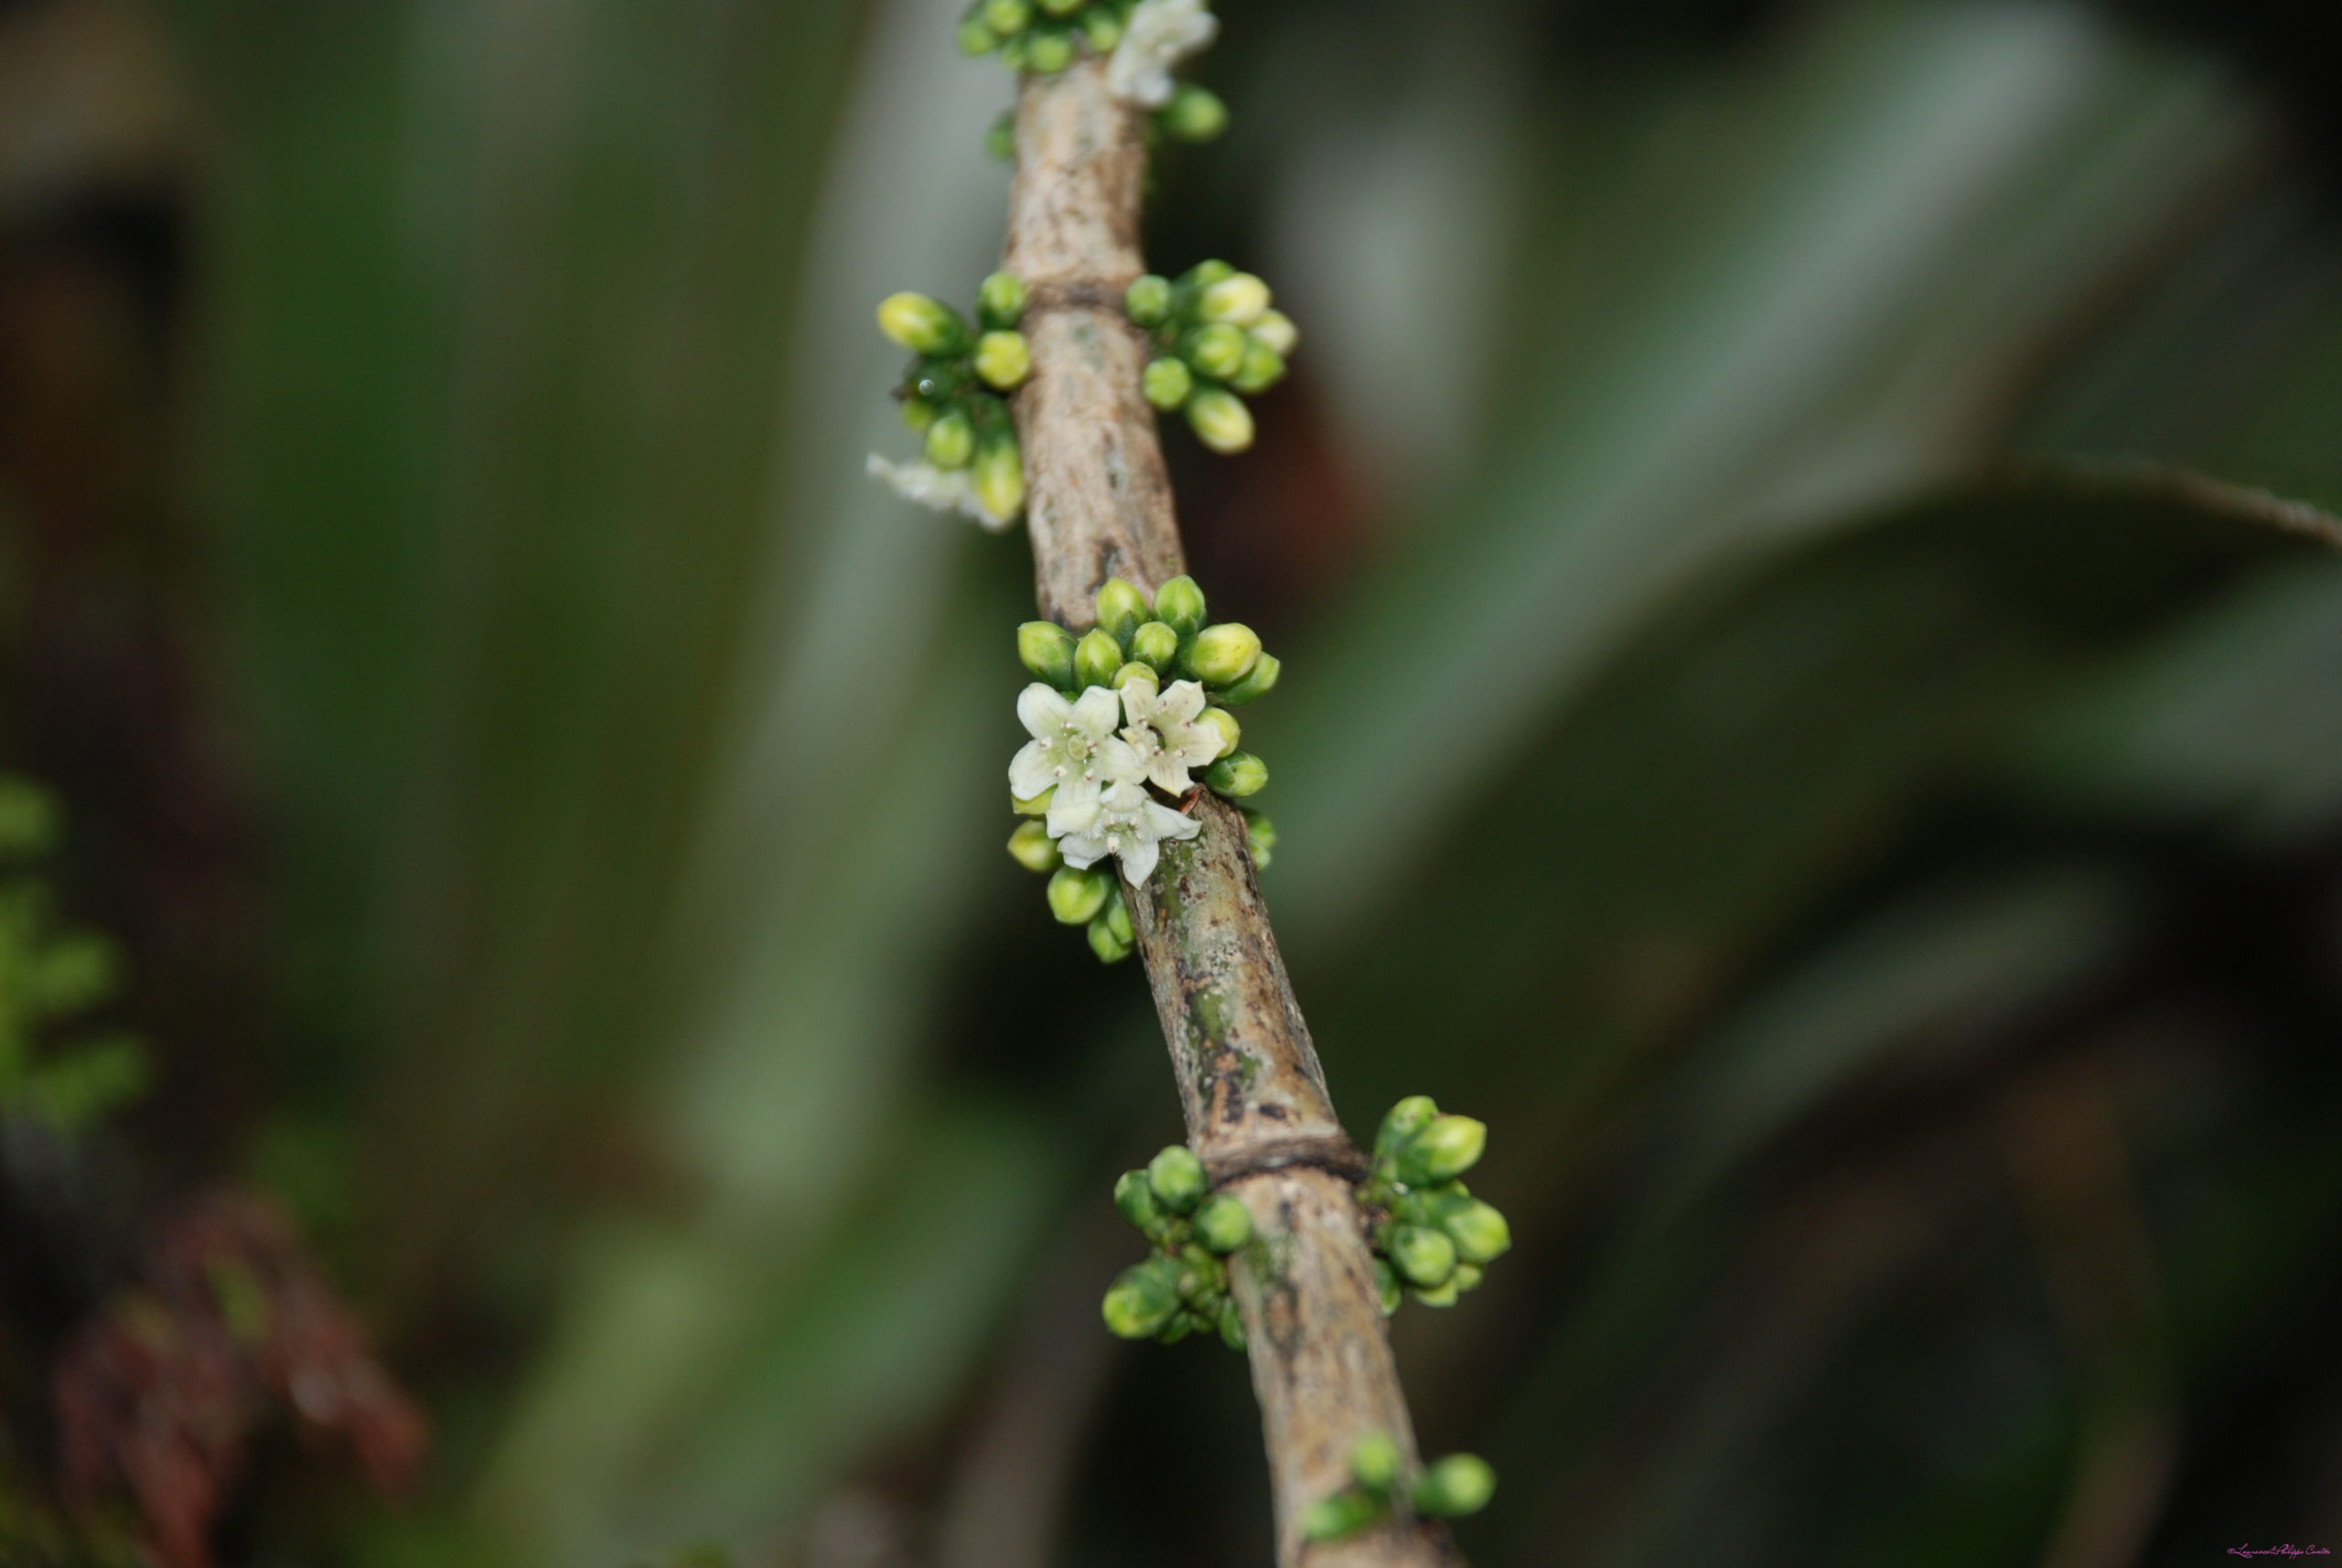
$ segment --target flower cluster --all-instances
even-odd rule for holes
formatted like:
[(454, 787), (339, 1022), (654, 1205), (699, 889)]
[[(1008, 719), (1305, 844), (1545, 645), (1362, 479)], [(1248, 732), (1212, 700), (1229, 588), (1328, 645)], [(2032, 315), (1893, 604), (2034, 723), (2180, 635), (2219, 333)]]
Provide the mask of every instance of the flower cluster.
[(889, 338), (916, 354), (896, 392), (906, 425), (925, 437), (925, 461), (897, 465), (873, 453), (867, 470), (910, 500), (968, 516), (994, 532), (1004, 529), (1021, 513), (1026, 498), (1021, 450), (1004, 396), (1030, 377), (1033, 360), (1026, 339), (1015, 329), (1026, 306), (1026, 287), (1015, 275), (997, 272), (985, 279), (979, 292), (977, 328), (951, 307), (916, 292), (893, 294), (877, 307), (878, 325)]
[[(1032, 871), (1051, 874), (1048, 902), (1061, 923), (1087, 925), (1093, 951), (1109, 963), (1127, 955), (1135, 939), (1119, 878), (1100, 865), (1112, 856), (1132, 886), (1144, 886), (1157, 862), (1161, 842), (1194, 837), (1201, 822), (1169, 805), (1200, 784), (1233, 800), (1250, 797), (1267, 782), (1266, 764), (1239, 747), (1241, 729), (1230, 710), (1273, 688), (1282, 668), (1251, 628), (1239, 623), (1207, 624), (1205, 597), (1192, 577), (1167, 581), (1152, 599), (1123, 578), (1109, 579), (1096, 596), (1097, 625), (1079, 639), (1053, 621), (1034, 620), (1018, 628), (1018, 657), (1037, 679), (1019, 694), (1016, 714), (1032, 739), (1010, 761), (1009, 779), (1014, 808), (1027, 818), (1007, 843), (1010, 854)], [(1264, 865), (1276, 839), (1268, 820), (1247, 811), (1248, 839), (1257, 865)]]
[(1459, 1177), (1478, 1162), (1485, 1148), (1487, 1130), (1482, 1122), (1467, 1117), (1442, 1114), (1430, 1098), (1414, 1095), (1394, 1105), (1380, 1127), (1369, 1178), (1359, 1187), (1359, 1199), (1372, 1214), (1371, 1232), (1385, 1316), (1396, 1311), (1405, 1292), (1429, 1306), (1446, 1306), (1480, 1283), (1487, 1266), (1511, 1247), (1508, 1222), (1499, 1209), (1472, 1197)]
[[(1348, 1538), (1390, 1517), (1400, 1490), (1401, 1457), (1397, 1444), (1386, 1434), (1374, 1433), (1358, 1442), (1351, 1456), (1352, 1484), (1311, 1506), (1300, 1521), (1305, 1541), (1322, 1542)], [(1490, 1466), (1474, 1455), (1456, 1453), (1427, 1466), (1404, 1490), (1413, 1511), (1417, 1516), (1459, 1518), (1481, 1510), (1493, 1495), (1497, 1479)]]
[(1203, 0), (974, 0), (960, 23), (959, 42), (971, 57), (996, 53), (1011, 69), (1050, 76), (1068, 69), (1084, 50), (1108, 59), (1109, 90), (1126, 102), (1155, 111), (1160, 129), (1185, 141), (1208, 141), (1226, 128), (1227, 109), (1220, 100), (1204, 89), (1175, 82), (1170, 72), (1182, 59), (1209, 45), (1219, 25)]
[(1255, 394), (1281, 381), (1299, 335), (1289, 317), (1271, 307), (1272, 295), (1264, 281), (1219, 261), (1206, 261), (1174, 281), (1151, 274), (1136, 279), (1125, 293), (1125, 309), (1130, 320), (1152, 333), (1156, 351), (1143, 374), (1146, 400), (1164, 412), (1182, 410), (1199, 438), (1213, 450), (1230, 455), (1249, 448), (1255, 435), (1252, 413), (1238, 393)]
[(1211, 1195), (1203, 1165), (1187, 1147), (1171, 1144), (1161, 1151), (1144, 1169), (1127, 1172), (1115, 1183), (1114, 1200), (1119, 1211), (1155, 1248), (1149, 1257), (1119, 1275), (1101, 1302), (1101, 1316), (1110, 1330), (1121, 1337), (1175, 1342), (1196, 1331), (1217, 1332), (1229, 1348), (1242, 1350), (1247, 1341), (1229, 1289), (1226, 1259), (1252, 1240), (1252, 1218), (1241, 1201), (1228, 1195)]

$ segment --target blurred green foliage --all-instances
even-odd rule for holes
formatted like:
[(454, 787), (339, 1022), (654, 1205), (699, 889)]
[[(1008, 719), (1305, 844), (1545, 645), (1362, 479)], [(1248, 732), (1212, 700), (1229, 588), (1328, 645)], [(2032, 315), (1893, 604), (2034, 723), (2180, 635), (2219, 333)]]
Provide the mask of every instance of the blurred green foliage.
[(113, 944), (95, 932), (56, 926), (49, 886), (25, 865), (50, 849), (57, 832), (56, 807), (47, 793), (27, 780), (0, 774), (0, 1116), (27, 1116), (66, 1133), (84, 1128), (141, 1090), (146, 1079), (146, 1057), (135, 1042), (117, 1032), (53, 1043), (54, 1026), (104, 1003), (119, 987)]
[[(1235, 6), (1201, 72), (1235, 112), (1223, 141), (1165, 155), (1148, 245), (1166, 272), (1219, 253), (1274, 276), (1305, 338), (1248, 456), (1215, 465), (1169, 433), (1198, 575), (1293, 659), (1258, 725), (1281, 841), (1265, 888), (1339, 1102), (1357, 1119), (1416, 1090), (1489, 1116), (1499, 1149), (1474, 1182), (1514, 1220), (1515, 1251), (1464, 1306), (1395, 1326), (1427, 1449), (1485, 1453), (1506, 1487), (1458, 1536), (1480, 1563), (2190, 1565), (2235, 1545), (2342, 1535), (2336, 1030), (2342, 941), (2342, 573), (2265, 498), (2174, 478), (2170, 465), (2342, 506), (2342, 179), (2216, 30), (2285, 53), (2276, 9), (2163, 6), (2215, 32), (2159, 32), (2128, 8), (1954, 0), (1624, 7), (1264, 0)], [(895, 439), (872, 304), (897, 287), (957, 298), (994, 263), (1006, 177), (981, 145), (1010, 87), (929, 0), (673, 0), (663, 5), (177, 0), (156, 16), (182, 127), (160, 166), (194, 239), (163, 355), (188, 459), (164, 501), (209, 573), (202, 667), (268, 820), (269, 1032), (175, 1045), (164, 1080), (305, 1208), (438, 1417), (435, 1480), (414, 1511), (378, 1517), (263, 1474), (248, 1562), (606, 1565), (720, 1540), (746, 1564), (1260, 1562), (1268, 1536), (1250, 1392), (1232, 1357), (1105, 1343), (1094, 1306), (1123, 1249), (1100, 1193), (1176, 1126), (1144, 989), (1060, 942), (999, 845), (1026, 562), (865, 486), (861, 456)], [(42, 467), (0, 445), (0, 518), (44, 539)], [(78, 0), (0, 6), (0, 61), (42, 9), (148, 15)], [(107, 569), (180, 589), (179, 554), (129, 551)], [(123, 800), (60, 777), (102, 843)], [(12, 767), (47, 742), (11, 707)], [(46, 580), (13, 542), (0, 583)]]

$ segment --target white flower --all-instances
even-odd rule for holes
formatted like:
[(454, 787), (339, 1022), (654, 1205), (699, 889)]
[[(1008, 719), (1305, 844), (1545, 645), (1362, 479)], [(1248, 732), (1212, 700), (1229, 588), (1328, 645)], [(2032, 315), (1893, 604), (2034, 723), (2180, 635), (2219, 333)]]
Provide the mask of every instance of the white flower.
[(1119, 701), (1114, 692), (1094, 685), (1071, 701), (1047, 684), (1034, 682), (1019, 693), (1017, 716), (1034, 738), (1014, 757), (1007, 771), (1013, 795), (1026, 800), (1055, 789), (1047, 819), (1049, 834), (1056, 838), (1090, 823), (1101, 791), (1108, 784), (1144, 777), (1136, 752), (1112, 733), (1122, 714)]
[(1133, 886), (1144, 886), (1157, 864), (1159, 841), (1188, 839), (1200, 832), (1200, 822), (1158, 803), (1140, 782), (1119, 779), (1108, 785), (1088, 810), (1088, 822), (1059, 838), (1058, 848), (1068, 865), (1085, 869), (1110, 854), (1120, 858), (1123, 874)]
[(1179, 795), (1193, 786), (1188, 770), (1206, 767), (1221, 754), (1224, 737), (1214, 725), (1196, 722), (1206, 705), (1206, 693), (1199, 683), (1183, 679), (1157, 692), (1143, 682), (1133, 682), (1123, 689), (1123, 702), (1131, 725), (1121, 733), (1138, 756), (1148, 780), (1169, 794)]
[(960, 513), (994, 532), (1005, 531), (1016, 514), (1000, 515), (990, 510), (980, 499), (969, 469), (943, 469), (925, 461), (897, 465), (873, 452), (866, 459), (865, 473), (886, 483), (903, 498), (937, 510)]
[(1142, 0), (1129, 16), (1123, 38), (1109, 62), (1108, 84), (1114, 96), (1150, 109), (1163, 106), (1174, 93), (1169, 70), (1186, 57), (1206, 48), (1217, 35), (1218, 20), (1205, 8), (1204, 0)]

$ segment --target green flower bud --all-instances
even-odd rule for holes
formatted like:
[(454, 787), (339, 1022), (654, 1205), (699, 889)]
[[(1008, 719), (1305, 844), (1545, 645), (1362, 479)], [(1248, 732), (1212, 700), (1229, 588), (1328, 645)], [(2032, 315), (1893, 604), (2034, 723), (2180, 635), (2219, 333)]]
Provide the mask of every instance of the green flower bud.
[(1418, 1095), (1403, 1099), (1392, 1107), (1381, 1122), (1375, 1143), (1375, 1154), (1384, 1156), (1395, 1156), (1402, 1145), (1429, 1125), (1440, 1114), (1434, 1101), (1430, 1097)]
[(1063, 866), (1053, 874), (1047, 888), (1047, 900), (1058, 921), (1069, 925), (1087, 924), (1102, 910), (1112, 886), (1113, 876), (1107, 871)]
[(1397, 1151), (1396, 1163), (1400, 1179), (1412, 1187), (1423, 1187), (1451, 1180), (1471, 1168), (1483, 1155), (1487, 1133), (1485, 1124), (1472, 1118), (1456, 1115), (1442, 1115), (1431, 1122)]
[(1039, 75), (1051, 75), (1062, 71), (1071, 64), (1074, 53), (1073, 40), (1066, 32), (1052, 29), (1034, 32), (1030, 37), (1026, 61), (1027, 69)]
[(1163, 1330), (1181, 1311), (1173, 1272), (1166, 1260), (1152, 1259), (1126, 1270), (1112, 1283), (1101, 1304), (1101, 1316), (1110, 1331), (1122, 1337), (1134, 1339), (1150, 1337)]
[(1252, 413), (1240, 398), (1219, 388), (1207, 388), (1198, 391), (1184, 406), (1190, 426), (1208, 447), (1223, 455), (1234, 455), (1248, 449), (1254, 441), (1255, 428)]
[(970, 328), (954, 310), (929, 297), (910, 291), (889, 295), (877, 308), (877, 320), (883, 333), (901, 346), (925, 355), (948, 356), (965, 352), (972, 339)]
[(1215, 94), (1203, 88), (1190, 84), (1179, 87), (1166, 105), (1159, 113), (1158, 118), (1166, 132), (1175, 138), (1188, 143), (1210, 142), (1225, 132), (1230, 117), (1226, 104)]
[(914, 367), (909, 376), (908, 388), (912, 394), (937, 406), (940, 415), (961, 392), (968, 387), (970, 379), (960, 361), (947, 359), (924, 359)]
[(1092, 5), (1081, 13), (1080, 24), (1091, 49), (1101, 56), (1110, 55), (1119, 44), (1124, 33), (1124, 26), (1120, 16), (1112, 10), (1103, 5)]
[(1266, 391), (1286, 374), (1286, 366), (1281, 355), (1256, 336), (1248, 337), (1241, 369), (1230, 381), (1234, 390), (1249, 395)]
[(1116, 639), (1102, 628), (1093, 628), (1080, 639), (1075, 648), (1074, 669), (1077, 687), (1111, 686), (1113, 677), (1123, 662), (1122, 649)]
[(1484, 1201), (1467, 1198), (1441, 1216), (1439, 1223), (1455, 1242), (1458, 1255), (1465, 1262), (1485, 1265), (1504, 1253), (1511, 1245), (1509, 1224), (1500, 1211)]
[(1271, 820), (1262, 813), (1249, 809), (1242, 811), (1247, 830), (1247, 845), (1256, 871), (1265, 871), (1271, 864), (1277, 841), (1276, 830)]
[(971, 16), (961, 22), (958, 33), (959, 46), (964, 53), (972, 57), (982, 56), (998, 48), (1000, 41), (998, 35), (978, 16)]
[(1492, 1498), (1497, 1480), (1491, 1466), (1474, 1455), (1459, 1454), (1444, 1457), (1426, 1468), (1416, 1481), (1413, 1489), (1413, 1509), (1419, 1513), (1434, 1517), (1462, 1517), (1479, 1512)]
[(1376, 1432), (1359, 1439), (1353, 1448), (1351, 1457), (1352, 1475), (1359, 1487), (1372, 1492), (1386, 1494), (1396, 1481), (1401, 1457), (1397, 1444), (1386, 1433)]
[(990, 330), (1008, 330), (1017, 326), (1028, 303), (1027, 287), (1017, 275), (1003, 271), (989, 274), (980, 286), (978, 296), (978, 318), (981, 325)]
[(1152, 610), (1144, 593), (1133, 585), (1119, 577), (1111, 577), (1099, 588), (1095, 601), (1097, 625), (1110, 633), (1120, 642), (1128, 639), (1139, 624), (1150, 618)]
[(1161, 325), (1168, 317), (1172, 296), (1172, 285), (1168, 280), (1159, 275), (1149, 274), (1135, 279), (1126, 289), (1124, 304), (1126, 315), (1136, 325), (1149, 328)]
[(1216, 760), (1205, 770), (1205, 781), (1215, 792), (1230, 799), (1243, 799), (1258, 792), (1268, 782), (1268, 770), (1264, 762), (1253, 754), (1238, 751)]
[(1017, 650), (1019, 660), (1031, 673), (1061, 691), (1072, 689), (1075, 639), (1066, 628), (1047, 619), (1023, 622), (1017, 629)]
[(1485, 1278), (1485, 1266), (1467, 1262), (1459, 1262), (1455, 1273), (1451, 1277), (1451, 1282), (1459, 1294), (1468, 1293), (1477, 1288)]
[(940, 411), (936, 404), (921, 397), (914, 395), (904, 399), (900, 405), (900, 416), (904, 426), (914, 433), (923, 434), (939, 415)]
[(1013, 112), (1004, 112), (993, 122), (986, 134), (985, 147), (988, 155), (1000, 161), (1014, 163), (1016, 155), (1015, 124)]
[(1234, 1301), (1230, 1297), (1220, 1302), (1217, 1316), (1217, 1326), (1223, 1343), (1230, 1349), (1241, 1353), (1246, 1349), (1248, 1341), (1242, 1324), (1241, 1317)]
[(1374, 1525), (1388, 1511), (1384, 1499), (1355, 1488), (1347, 1489), (1310, 1505), (1301, 1519), (1301, 1531), (1305, 1541), (1327, 1542), (1345, 1539)]
[(1421, 1226), (1408, 1225), (1396, 1228), (1391, 1239), (1390, 1256), (1395, 1267), (1410, 1283), (1429, 1290), (1445, 1283), (1454, 1272), (1457, 1260), (1456, 1246), (1445, 1231)]
[(1198, 716), (1198, 723), (1214, 729), (1220, 736), (1220, 746), (1214, 758), (1229, 756), (1237, 750), (1241, 736), (1241, 726), (1234, 716), (1222, 708), (1211, 707), (1204, 710)]
[(985, 382), (999, 391), (1011, 391), (1029, 377), (1033, 366), (1028, 343), (1020, 333), (1007, 329), (985, 332), (979, 340), (973, 361), (976, 371)]
[(1032, 22), (1032, 8), (1029, 0), (985, 0), (981, 14), (983, 20), (997, 34), (1004, 38), (1022, 32)]
[(1040, 10), (1052, 16), (1066, 16), (1081, 8), (1089, 0), (1039, 0)]
[(1037, 873), (1049, 873), (1062, 865), (1062, 859), (1044, 823), (1037, 821), (1026, 821), (1010, 835), (1006, 847), (1010, 855), (1027, 869)]
[(1219, 1259), (1202, 1247), (1191, 1245), (1183, 1248), (1179, 1255), (1180, 1273), (1179, 1289), (1183, 1299), (1193, 1305), (1214, 1305), (1227, 1291), (1227, 1269)]
[(1123, 893), (1117, 879), (1112, 895), (1104, 912), (1100, 918), (1106, 921), (1110, 930), (1121, 943), (1127, 947), (1134, 943), (1134, 930)]
[(1134, 682), (1143, 684), (1152, 691), (1159, 689), (1159, 676), (1152, 666), (1143, 662), (1133, 660), (1119, 666), (1111, 682), (1112, 688), (1117, 691)]
[(1395, 1315), (1402, 1302), (1402, 1284), (1396, 1272), (1383, 1260), (1377, 1258), (1374, 1264), (1380, 1315), (1386, 1318)]
[(1015, 797), (1012, 791), (1012, 808), (1017, 815), (1029, 817), (1042, 817), (1046, 815), (1053, 800), (1056, 787), (1052, 786), (1035, 797), (1027, 799)]
[(1183, 651), (1182, 665), (1186, 671), (1207, 685), (1222, 686), (1238, 681), (1251, 671), (1262, 651), (1261, 639), (1243, 623), (1228, 622), (1208, 626), (1198, 631)]
[(1163, 412), (1174, 412), (1183, 406), (1194, 389), (1194, 378), (1187, 363), (1176, 358), (1158, 358), (1150, 361), (1143, 373), (1143, 393), (1151, 405)]
[(1020, 445), (1012, 433), (980, 440), (970, 476), (976, 497), (993, 517), (1004, 521), (1014, 519), (1023, 509), (1026, 495)]
[(1180, 639), (1176, 630), (1162, 621), (1150, 619), (1135, 628), (1130, 639), (1130, 651), (1133, 657), (1148, 664), (1159, 672), (1170, 670), (1176, 660)]
[(1149, 1180), (1158, 1204), (1176, 1214), (1186, 1215), (1194, 1210), (1206, 1196), (1209, 1185), (1200, 1161), (1185, 1146), (1175, 1144), (1163, 1148), (1148, 1165)]
[(1144, 1169), (1124, 1172), (1117, 1180), (1113, 1191), (1114, 1202), (1119, 1212), (1133, 1227), (1144, 1231), (1161, 1218), (1159, 1209), (1155, 1203)]
[(1229, 324), (1241, 328), (1254, 322), (1271, 305), (1271, 292), (1263, 280), (1249, 273), (1237, 273), (1205, 286), (1198, 296), (1197, 311), (1199, 319), (1209, 322)]
[(1249, 330), (1252, 337), (1271, 349), (1282, 358), (1289, 359), (1297, 346), (1298, 333), (1296, 325), (1284, 314), (1273, 308), (1265, 311), (1251, 324)]
[(1086, 933), (1090, 947), (1101, 962), (1112, 964), (1127, 958), (1133, 950), (1131, 941), (1115, 934), (1109, 919), (1102, 915), (1088, 923)]
[(1196, 371), (1216, 380), (1227, 381), (1241, 371), (1247, 340), (1240, 328), (1221, 322), (1198, 328), (1182, 340), (1181, 355)]
[(1181, 575), (1160, 585), (1156, 593), (1155, 612), (1157, 619), (1169, 626), (1183, 638), (1196, 635), (1204, 628), (1207, 612), (1204, 595), (1191, 575)]
[(1032, 38), (1029, 32), (1021, 32), (1015, 35), (1004, 38), (998, 51), (1000, 61), (1011, 70), (1022, 71), (1027, 64)]
[(1236, 275), (1236, 270), (1231, 264), (1222, 260), (1208, 259), (1192, 267), (1183, 279), (1199, 290)]
[(1213, 1253), (1224, 1255), (1235, 1252), (1251, 1239), (1252, 1229), (1249, 1212), (1241, 1201), (1230, 1195), (1220, 1194), (1209, 1198), (1198, 1208), (1193, 1219), (1195, 1232), (1201, 1243)]
[(1410, 1292), (1419, 1303), (1430, 1307), (1444, 1308), (1454, 1305), (1459, 1298), (1460, 1289), (1454, 1275), (1436, 1287), (1414, 1287)]
[(1241, 679), (1219, 690), (1215, 695), (1223, 706), (1238, 706), (1252, 701), (1273, 688), (1281, 675), (1281, 661), (1274, 656), (1262, 651), (1249, 671)]
[(963, 467), (971, 462), (974, 448), (974, 430), (966, 414), (954, 411), (941, 414), (929, 425), (925, 437), (927, 456), (938, 467), (948, 469)]
[(1155, 1337), (1159, 1343), (1167, 1344), (1178, 1343), (1198, 1329), (1198, 1320), (1194, 1315), (1183, 1308)]

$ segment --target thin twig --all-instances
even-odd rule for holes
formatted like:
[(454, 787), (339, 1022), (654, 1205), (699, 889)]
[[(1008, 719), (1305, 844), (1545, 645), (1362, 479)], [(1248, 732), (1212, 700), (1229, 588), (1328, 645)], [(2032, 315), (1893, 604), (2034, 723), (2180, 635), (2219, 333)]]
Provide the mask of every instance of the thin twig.
[[(1413, 1428), (1379, 1309), (1371, 1257), (1351, 1187), (1365, 1163), (1336, 1118), (1310, 1036), (1295, 1001), (1253, 874), (1240, 813), (1200, 789), (1185, 806), (1205, 824), (1196, 840), (1167, 844), (1147, 888), (1129, 890), (1133, 923), (1176, 1073), (1191, 1144), (1220, 1187), (1244, 1200), (1263, 1245), (1239, 1256), (1233, 1280), (1262, 1413), (1283, 1568), (1433, 1568), (1459, 1562), (1441, 1528), (1401, 1520), (1337, 1543), (1305, 1545), (1298, 1530), (1304, 1510), (1346, 1485), (1354, 1444), (1373, 1432), (1390, 1434), (1411, 1468), (1416, 1462)], [(1026, 77), (1020, 94), (1005, 269), (1024, 279), (1032, 299), (1023, 323), (1036, 371), (1015, 403), (1029, 490), (1027, 512), (1041, 613), (1077, 631), (1091, 623), (1096, 588), (1117, 575), (1150, 592), (1185, 567), (1152, 411), (1140, 392), (1147, 343), (1121, 310), (1124, 288), (1144, 270), (1137, 235), (1144, 157), (1140, 114), (1109, 95), (1102, 61), (1085, 59), (1055, 77)]]

